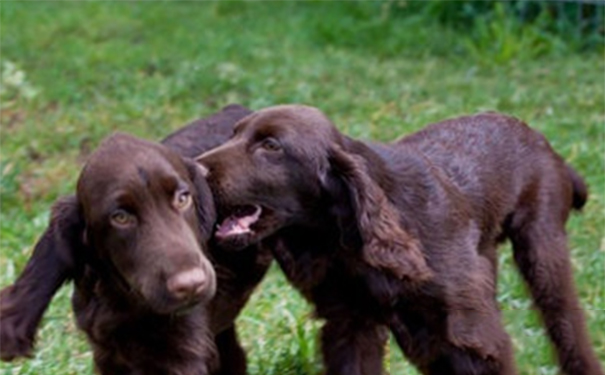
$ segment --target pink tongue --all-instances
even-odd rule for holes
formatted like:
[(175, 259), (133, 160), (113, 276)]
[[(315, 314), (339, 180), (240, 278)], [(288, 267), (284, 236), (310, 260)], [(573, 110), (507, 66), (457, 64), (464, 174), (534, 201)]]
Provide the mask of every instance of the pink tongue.
[(255, 207), (255, 212), (250, 215), (239, 217), (231, 216), (225, 219), (218, 227), (216, 233), (217, 237), (225, 237), (244, 234), (251, 233), (252, 231), (250, 226), (258, 220), (261, 214), (262, 209), (258, 206)]

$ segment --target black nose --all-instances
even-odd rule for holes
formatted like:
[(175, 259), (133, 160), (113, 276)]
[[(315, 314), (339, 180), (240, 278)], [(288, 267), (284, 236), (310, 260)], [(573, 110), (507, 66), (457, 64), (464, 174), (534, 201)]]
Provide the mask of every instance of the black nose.
[(167, 282), (167, 290), (176, 300), (185, 300), (194, 299), (201, 296), (203, 294), (209, 283), (208, 277), (205, 271), (201, 268), (195, 268), (179, 273), (169, 278)]

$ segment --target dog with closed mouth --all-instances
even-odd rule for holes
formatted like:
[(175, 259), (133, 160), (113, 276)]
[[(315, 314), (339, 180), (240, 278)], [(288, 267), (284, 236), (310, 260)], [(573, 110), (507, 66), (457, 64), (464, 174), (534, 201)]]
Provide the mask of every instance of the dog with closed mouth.
[(217, 203), (220, 224), (214, 234), (221, 245), (234, 251), (258, 242), (272, 249), (274, 255), (290, 282), (314, 305), (318, 316), (326, 320), (320, 336), (326, 374), (373, 375), (382, 373), (383, 348), (390, 328), (405, 356), (424, 374), (484, 375), (516, 373), (510, 339), (503, 328), (496, 298), (497, 246), (507, 239), (512, 242), (515, 262), (527, 284), (556, 351), (561, 369), (567, 375), (603, 375), (587, 334), (584, 317), (574, 288), (564, 226), (571, 210), (583, 207), (588, 192), (582, 178), (555, 153), (543, 136), (515, 118), (495, 113), (485, 113), (443, 121), (389, 144), (359, 142), (341, 133), (319, 109), (298, 105), (285, 105), (262, 109), (237, 122), (232, 139), (196, 158), (208, 171), (207, 177)]
[(208, 245), (216, 217), (212, 196), (200, 167), (186, 157), (215, 146), (228, 138), (236, 121), (252, 112), (240, 106), (229, 106), (216, 115), (195, 122), (168, 137), (160, 144), (146, 141), (124, 134), (116, 134), (104, 141), (89, 158), (79, 177), (76, 195), (59, 199), (53, 208), (49, 226), (37, 244), (23, 272), (14, 284), (4, 289), (0, 295), (0, 331), (2, 360), (9, 360), (30, 354), (36, 331), (44, 311), (58, 288), (66, 281), (73, 280), (75, 286), (72, 301), (78, 327), (84, 331), (92, 345), (96, 370), (102, 374), (160, 374), (165, 375), (246, 374), (246, 356), (238, 342), (234, 320), (271, 263), (271, 255), (253, 246), (236, 255), (214, 251)]

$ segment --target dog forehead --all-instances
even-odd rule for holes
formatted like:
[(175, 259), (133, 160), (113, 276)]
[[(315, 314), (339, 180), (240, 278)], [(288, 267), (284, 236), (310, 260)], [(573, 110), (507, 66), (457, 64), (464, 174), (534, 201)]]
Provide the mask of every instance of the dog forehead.
[(318, 109), (313, 107), (301, 105), (280, 105), (260, 110), (250, 116), (250, 121), (248, 125), (255, 131), (265, 131), (269, 130), (287, 135), (311, 137), (316, 137), (319, 139), (332, 139), (336, 129), (326, 115)]
[(90, 156), (80, 175), (77, 186), (78, 194), (81, 198), (91, 197), (96, 198), (106, 195), (117, 189), (123, 188), (133, 190), (150, 184), (152, 179), (174, 178), (184, 173), (184, 167), (178, 165), (167, 150), (163, 150), (161, 145), (146, 141), (126, 134), (118, 133), (106, 139)]
[(137, 138), (126, 134), (119, 133), (111, 136), (104, 140), (97, 149), (90, 156), (87, 161), (84, 170), (97, 173), (103, 171), (111, 172), (110, 174), (128, 170), (142, 165), (147, 166), (165, 166), (169, 164), (167, 155), (161, 149), (160, 145)]

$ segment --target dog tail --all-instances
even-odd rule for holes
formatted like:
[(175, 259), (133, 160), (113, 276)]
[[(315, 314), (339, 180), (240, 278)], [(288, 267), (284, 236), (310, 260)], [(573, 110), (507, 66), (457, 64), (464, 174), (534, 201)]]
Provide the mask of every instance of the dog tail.
[(573, 193), (572, 209), (573, 208), (580, 211), (585, 204), (588, 198), (588, 189), (586, 184), (581, 176), (571, 167), (567, 164), (567, 169), (572, 183)]

